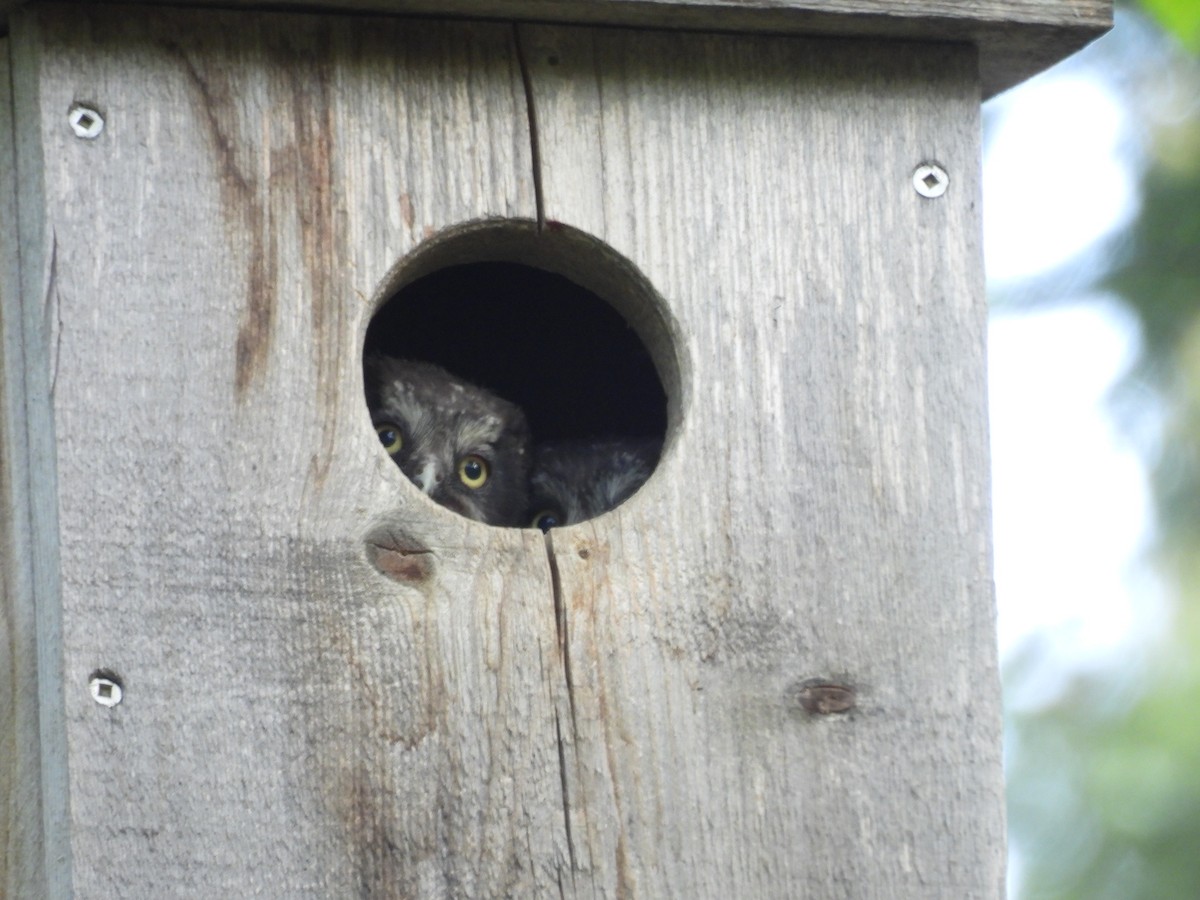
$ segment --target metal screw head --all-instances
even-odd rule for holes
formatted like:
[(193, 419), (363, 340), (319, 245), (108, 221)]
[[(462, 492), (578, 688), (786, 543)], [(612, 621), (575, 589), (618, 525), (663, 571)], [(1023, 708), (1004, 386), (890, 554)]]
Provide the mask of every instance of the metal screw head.
[(89, 680), (89, 692), (96, 703), (109, 708), (114, 707), (121, 702), (123, 695), (123, 688), (121, 682), (114, 673), (104, 670), (98, 670), (92, 674)]
[(949, 183), (949, 177), (945, 170), (935, 163), (926, 163), (917, 167), (912, 176), (912, 181), (915, 189), (923, 197), (932, 199), (942, 196), (947, 190)]
[(104, 127), (104, 119), (98, 111), (84, 104), (76, 103), (69, 110), (69, 123), (76, 136), (85, 139), (94, 139), (100, 135)]

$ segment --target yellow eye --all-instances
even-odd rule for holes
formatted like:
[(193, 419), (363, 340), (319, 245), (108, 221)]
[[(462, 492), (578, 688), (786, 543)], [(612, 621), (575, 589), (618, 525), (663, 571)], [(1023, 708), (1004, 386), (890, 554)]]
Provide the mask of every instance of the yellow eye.
[(531, 526), (538, 528), (545, 532), (554, 527), (558, 527), (562, 522), (562, 517), (556, 509), (548, 508), (538, 512), (532, 517)]
[(376, 430), (380, 440), (385, 449), (390, 455), (394, 455), (402, 449), (403, 445), (403, 440), (399, 428), (390, 423), (384, 422), (377, 425)]
[(474, 453), (463, 458), (458, 464), (458, 473), (461, 481), (468, 487), (474, 489), (480, 488), (487, 480), (489, 473), (487, 461)]

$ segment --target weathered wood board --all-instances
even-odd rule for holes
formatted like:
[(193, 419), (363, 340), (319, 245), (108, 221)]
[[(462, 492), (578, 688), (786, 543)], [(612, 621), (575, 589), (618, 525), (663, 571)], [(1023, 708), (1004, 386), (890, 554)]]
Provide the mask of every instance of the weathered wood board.
[[(20, 256), (24, 343), (42, 348), (28, 392), (54, 421), (30, 420), (30, 444), (52, 438), (55, 508), (34, 515), (55, 582), (24, 591), (61, 609), (61, 692), (43, 699), (43, 760), (62, 758), (64, 827), (45, 827), (47, 881), (78, 896), (397, 896), (993, 897), (1001, 892), (1004, 848), (999, 716), (990, 574), (979, 216), (979, 75), (971, 47), (534, 26), (38, 4), (12, 16), (14, 107), (23, 129), (14, 174), (39, 192), (44, 214), (21, 224), (35, 246)], [(360, 347), (367, 322), (396, 262), (443, 228), (500, 217), (579, 227), (620, 251), (662, 294), (657, 352), (669, 360), (672, 428), (660, 470), (631, 502), (599, 520), (551, 533), (485, 528), (425, 501), (379, 449), (361, 396)], [(813, 678), (852, 686), (858, 709), (841, 716), (809, 715), (798, 699)], [(913, 190), (912, 170), (931, 159), (950, 172), (949, 191), (929, 200)], [(121, 677), (124, 702), (107, 709), (89, 697), (88, 677), (101, 668)], [(78, 102), (99, 110), (105, 129), (92, 141), (73, 134), (67, 112)]]
[[(34, 506), (54, 499), (52, 493), (38, 490), (37, 484), (52, 485), (54, 472), (30, 458), (26, 376), (41, 370), (40, 364), (26, 366), (27, 355), (39, 360), (36, 347), (28, 355), (21, 341), (27, 330), (22, 319), (15, 134), (8, 39), (0, 38), (0, 897), (47, 896), (43, 859), (42, 755), (39, 730), (38, 627), (33, 599), (39, 566), (35, 559)], [(52, 543), (52, 535), (42, 533), (43, 543)]]
[[(990, 569), (984, 361), (985, 314), (979, 236), (979, 125), (974, 53), (968, 48), (627, 33), (546, 27), (521, 29), (534, 87), (545, 216), (590, 231), (633, 260), (668, 300), (683, 337), (685, 397), (678, 435), (654, 479), (611, 523), (553, 535), (568, 605), (575, 704), (605, 710), (604, 718), (581, 718), (574, 773), (591, 819), (627, 823), (614, 833), (579, 823), (573, 831), (597, 836), (589, 850), (627, 861), (628, 885), (644, 896), (996, 896), (1003, 867), (998, 706)], [(860, 711), (850, 719), (815, 721), (798, 712), (794, 693), (808, 679), (822, 677), (859, 686)], [(911, 181), (915, 168), (932, 159), (948, 170), (950, 188), (937, 200), (920, 197)], [(618, 580), (608, 568), (618, 559), (631, 574)]]
[[(1113, 0), (820, 0), (193, 0), (187, 5), (258, 10), (271, 7), (345, 12), (472, 17), (522, 21), (657, 28), (970, 43), (979, 48), (981, 84), (986, 97), (999, 92), (1057, 63), (1112, 27)], [(0, 27), (7, 12), (31, 0), (0, 0)]]
[[(529, 893), (555, 858), (563, 819), (552, 701), (555, 633), (543, 539), (537, 533), (485, 529), (423, 501), (379, 449), (362, 398), (359, 348), (374, 293), (393, 264), (431, 231), (465, 219), (534, 215), (525, 97), (510, 26), (132, 13), (127, 9), (41, 8), (15, 24), (16, 66), (38, 94), (17, 99), (38, 112), (39, 157), (21, 156), (20, 168), (44, 170), (53, 388), (59, 503), (66, 738), (70, 779), (70, 845), (47, 850), (53, 865), (71, 865), (76, 896), (333, 896), (384, 885), (391, 895)], [(431, 580), (400, 586), (371, 568), (365, 547), (380, 528), (428, 548)], [(103, 133), (91, 142), (74, 136), (66, 115), (76, 100), (94, 104), (106, 118)], [(124, 702), (107, 710), (89, 697), (89, 675), (103, 667), (124, 679)]]

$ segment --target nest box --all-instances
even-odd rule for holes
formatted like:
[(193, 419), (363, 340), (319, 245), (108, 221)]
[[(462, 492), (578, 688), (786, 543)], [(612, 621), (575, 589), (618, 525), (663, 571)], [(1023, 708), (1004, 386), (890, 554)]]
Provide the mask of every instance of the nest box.
[[(997, 897), (1003, 888), (1004, 834), (1000, 707), (991, 576), (980, 185), (980, 101), (1070, 53), (1109, 27), (1108, 0), (762, 0), (350, 0), (129, 5), (0, 2), (0, 195), (2, 615), (0, 893), (13, 897)], [(489, 527), (429, 501), (380, 448), (364, 399), (363, 353), (373, 345), (475, 368), (527, 402), (534, 431), (567, 435), (626, 429), (664, 441), (656, 470), (627, 503), (588, 521), (552, 530)]]

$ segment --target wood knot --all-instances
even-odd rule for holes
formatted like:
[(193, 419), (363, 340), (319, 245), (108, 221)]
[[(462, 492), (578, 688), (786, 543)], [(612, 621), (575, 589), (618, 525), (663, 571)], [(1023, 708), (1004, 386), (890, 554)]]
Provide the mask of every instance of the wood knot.
[(434, 555), (428, 548), (410, 536), (393, 528), (381, 528), (372, 532), (366, 539), (366, 552), (368, 560), (379, 572), (396, 581), (409, 584), (427, 581), (434, 573)]
[(809, 679), (794, 686), (793, 691), (796, 701), (809, 715), (825, 715), (845, 713), (855, 708), (857, 704), (856, 692), (853, 687), (826, 679)]

